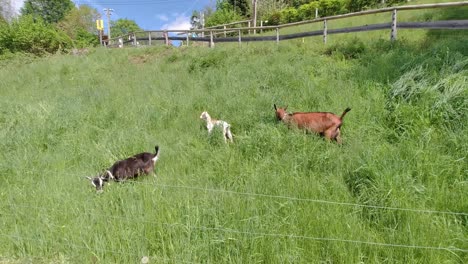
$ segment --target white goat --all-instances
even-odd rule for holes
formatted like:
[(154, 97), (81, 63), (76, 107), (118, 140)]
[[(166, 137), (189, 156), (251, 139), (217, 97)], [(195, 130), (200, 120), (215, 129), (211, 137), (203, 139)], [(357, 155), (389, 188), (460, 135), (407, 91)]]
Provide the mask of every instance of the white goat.
[(203, 111), (199, 118), (206, 121), (206, 125), (209, 135), (212, 131), (215, 126), (218, 126), (223, 128), (223, 135), (225, 143), (227, 143), (228, 138), (232, 143), (233, 141), (233, 137), (230, 128), (230, 124), (222, 120), (220, 120), (212, 119), (208, 113), (209, 112)]

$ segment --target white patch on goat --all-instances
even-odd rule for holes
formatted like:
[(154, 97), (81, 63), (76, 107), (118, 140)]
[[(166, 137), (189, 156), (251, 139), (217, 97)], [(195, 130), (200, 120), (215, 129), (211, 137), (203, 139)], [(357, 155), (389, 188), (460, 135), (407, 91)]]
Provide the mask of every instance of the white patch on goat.
[(110, 179), (114, 179), (114, 177), (110, 171), (108, 170), (106, 170), (106, 172), (109, 176)]
[(156, 156), (152, 159), (154, 164), (155, 162), (156, 164), (156, 162), (159, 158), (160, 151), (158, 148), (158, 152)]

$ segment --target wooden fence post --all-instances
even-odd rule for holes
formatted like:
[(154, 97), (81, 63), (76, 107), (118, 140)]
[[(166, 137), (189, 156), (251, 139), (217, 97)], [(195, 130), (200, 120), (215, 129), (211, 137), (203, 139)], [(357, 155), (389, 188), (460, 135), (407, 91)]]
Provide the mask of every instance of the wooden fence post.
[(133, 39), (133, 43), (135, 47), (137, 46), (137, 42), (136, 33), (133, 33), (133, 37), (132, 35)]
[(149, 42), (148, 43), (150, 47), (151, 45), (151, 32), (149, 32), (148, 37)]
[(238, 35), (239, 48), (241, 45), (241, 30), (238, 30), (239, 37)]
[(228, 36), (226, 34), (226, 25), (224, 25), (224, 37)]
[(276, 43), (279, 44), (279, 29), (277, 26), (276, 31)]
[(323, 37), (323, 41), (325, 45), (327, 42), (327, 29), (328, 31), (327, 26), (327, 20), (324, 20), (324, 24)]
[(260, 33), (263, 33), (263, 20), (261, 20), (260, 23), (260, 28), (261, 26)]
[(395, 8), (392, 13), (391, 31), (391, 41), (395, 41), (397, 37), (397, 11)]
[(248, 21), (248, 28), (249, 28), (248, 33), (250, 36), (251, 31), (250, 33), (251, 21)]
[(165, 45), (168, 46), (169, 45), (168, 32), (167, 31), (163, 31), (165, 32), (163, 33), (165, 38)]
[(318, 18), (318, 8), (315, 8), (315, 18)]
[(188, 48), (189, 44), (189, 32), (187, 32), (186, 35), (186, 45)]
[(214, 48), (213, 33), (213, 31), (210, 31), (210, 43), (209, 47), (212, 48)]

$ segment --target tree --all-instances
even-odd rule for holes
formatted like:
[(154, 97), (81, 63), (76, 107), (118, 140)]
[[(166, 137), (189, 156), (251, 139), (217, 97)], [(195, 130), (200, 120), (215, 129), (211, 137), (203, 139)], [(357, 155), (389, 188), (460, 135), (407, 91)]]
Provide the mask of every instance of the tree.
[(193, 11), (192, 14), (190, 21), (191, 25), (191, 30), (197, 29), (201, 29), (202, 27), (202, 23), (200, 15), (201, 14), (197, 11)]
[(125, 35), (129, 33), (138, 31), (142, 31), (142, 30), (137, 24), (134, 20), (126, 19), (119, 19), (115, 21), (111, 21), (111, 30), (112, 36), (120, 36)]
[(74, 40), (76, 46), (80, 47), (96, 45), (99, 44), (97, 33), (96, 25), (95, 21), (101, 17), (97, 10), (89, 6), (85, 5), (80, 5), (78, 8), (74, 7), (61, 21), (57, 23), (57, 27), (68, 35), (72, 39)]
[(251, 13), (250, 11), (251, 9), (251, 0), (225, 0), (235, 9), (233, 10), (241, 15), (241, 16), (246, 17), (250, 17)]
[(259, 18), (263, 19), (274, 14), (280, 13), (279, 12), (279, 11), (287, 7), (286, 0), (260, 0), (262, 1), (257, 1), (257, 14)]
[(31, 15), (35, 18), (41, 17), (46, 23), (56, 23), (62, 19), (73, 9), (74, 5), (71, 0), (26, 0), (22, 9), (21, 10), (21, 15)]

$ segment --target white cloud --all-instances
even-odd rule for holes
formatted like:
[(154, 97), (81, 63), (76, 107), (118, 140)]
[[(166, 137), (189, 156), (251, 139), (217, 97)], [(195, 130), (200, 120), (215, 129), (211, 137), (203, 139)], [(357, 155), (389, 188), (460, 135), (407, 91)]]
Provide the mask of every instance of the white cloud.
[(159, 15), (156, 15), (156, 18), (162, 21), (169, 21), (169, 17), (167, 15), (163, 14)]
[(186, 16), (182, 14), (174, 14), (174, 17), (171, 22), (167, 23), (162, 26), (162, 29), (175, 30), (186, 30), (190, 29), (191, 26), (190, 21), (190, 17)]

